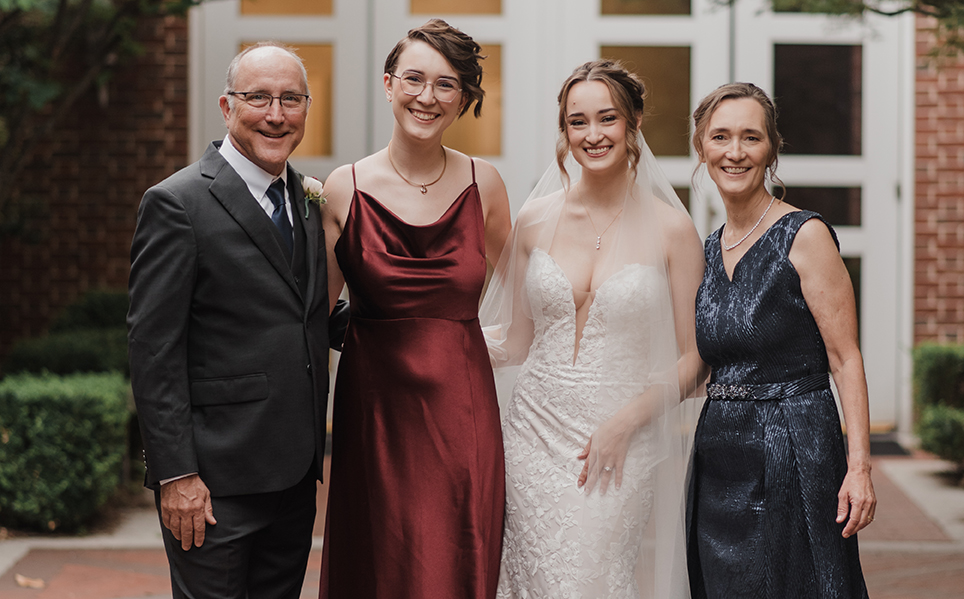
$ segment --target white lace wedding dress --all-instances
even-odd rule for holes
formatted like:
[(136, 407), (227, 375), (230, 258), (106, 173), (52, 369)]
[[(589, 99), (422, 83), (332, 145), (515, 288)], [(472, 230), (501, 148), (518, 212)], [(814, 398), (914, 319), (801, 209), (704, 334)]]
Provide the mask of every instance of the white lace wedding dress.
[(635, 437), (627, 457), (621, 489), (611, 486), (603, 496), (596, 487), (588, 496), (575, 483), (584, 463), (576, 458), (600, 424), (613, 416), (619, 407), (646, 389), (648, 374), (638, 366), (648, 362), (650, 323), (661, 316), (654, 313), (661, 282), (655, 268), (630, 264), (611, 276), (597, 290), (582, 333), (579, 352), (573, 364), (576, 324), (572, 288), (563, 271), (546, 252), (536, 249), (530, 257), (526, 275), (526, 287), (535, 330), (531, 348), (519, 374), (503, 422), (507, 484), (504, 543), (498, 597), (533, 599), (635, 599), (639, 596), (636, 567), (644, 530), (652, 510), (656, 455), (651, 442), (653, 434), (645, 429)]

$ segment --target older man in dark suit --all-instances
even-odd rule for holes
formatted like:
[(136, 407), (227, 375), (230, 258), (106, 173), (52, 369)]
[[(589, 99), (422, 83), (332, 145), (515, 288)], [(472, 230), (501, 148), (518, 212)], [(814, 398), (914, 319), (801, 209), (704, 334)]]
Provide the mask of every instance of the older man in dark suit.
[(145, 448), (147, 485), (154, 489), (171, 570), (174, 598), (299, 598), (306, 567), (315, 513), (316, 480), (320, 479), (324, 452), (328, 382), (327, 350), (344, 326), (341, 308), (330, 323), (324, 237), (318, 205), (306, 201), (301, 177), (286, 161), (303, 137), (310, 99), (304, 65), (291, 49), (267, 42), (246, 49), (231, 62), (220, 106), (229, 132), (223, 142), (213, 142), (201, 159), (147, 191), (140, 206), (131, 253), (129, 333), (131, 377)]

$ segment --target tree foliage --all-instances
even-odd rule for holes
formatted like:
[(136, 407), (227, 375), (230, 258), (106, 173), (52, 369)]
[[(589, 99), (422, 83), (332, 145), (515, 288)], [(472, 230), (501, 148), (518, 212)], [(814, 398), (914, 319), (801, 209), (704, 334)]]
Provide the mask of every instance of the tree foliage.
[[(936, 43), (932, 55), (937, 56), (952, 56), (964, 52), (964, 0), (769, 0), (774, 11), (819, 13), (857, 17), (872, 14), (887, 16), (895, 16), (910, 13), (931, 17), (936, 20)], [(725, 0), (730, 3), (735, 0)]]
[(70, 113), (70, 109), (84, 94), (105, 85), (113, 70), (141, 51), (135, 37), (136, 26), (145, 18), (168, 14), (184, 14), (189, 7), (204, 0), (0, 0), (0, 237), (19, 233), (32, 199), (14, 196), (15, 183), (38, 147)]

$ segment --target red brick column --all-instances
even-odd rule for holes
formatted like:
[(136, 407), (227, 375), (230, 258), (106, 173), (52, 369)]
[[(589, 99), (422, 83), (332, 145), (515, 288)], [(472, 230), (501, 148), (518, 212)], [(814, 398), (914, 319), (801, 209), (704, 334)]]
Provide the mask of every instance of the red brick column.
[(964, 343), (964, 57), (946, 60), (936, 67), (926, 55), (934, 45), (934, 20), (918, 16), (916, 40), (918, 70), (916, 77), (916, 140), (915, 241), (914, 344), (927, 340)]
[(17, 339), (42, 334), (63, 308), (89, 289), (126, 289), (129, 269), (129, 250), (139, 202), (145, 189), (187, 164), (188, 38), (186, 18), (165, 17), (143, 22), (136, 36), (145, 52), (121, 69), (102, 92), (92, 91), (75, 106), (72, 116), (55, 132), (55, 137), (43, 147), (17, 185), (20, 196), (46, 199), (48, 206), (31, 239), (9, 239), (0, 244), (0, 359)]

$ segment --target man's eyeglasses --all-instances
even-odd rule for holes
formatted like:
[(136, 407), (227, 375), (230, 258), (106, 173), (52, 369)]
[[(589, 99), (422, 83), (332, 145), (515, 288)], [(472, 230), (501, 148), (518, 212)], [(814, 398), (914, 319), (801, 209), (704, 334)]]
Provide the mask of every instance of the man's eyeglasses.
[(278, 99), (283, 109), (295, 111), (306, 109), (310, 104), (311, 100), (310, 96), (306, 94), (286, 93), (279, 96), (273, 96), (264, 92), (241, 92), (233, 91), (226, 94), (239, 97), (249, 106), (256, 109), (261, 109), (268, 108), (273, 103), (274, 99)]
[(456, 80), (449, 78), (439, 78), (435, 82), (429, 83), (420, 75), (416, 73), (406, 72), (400, 76), (391, 73), (391, 76), (399, 79), (402, 92), (410, 96), (417, 96), (421, 94), (427, 85), (432, 85), (434, 96), (438, 101), (447, 103), (456, 99), (462, 90), (458, 85)]

